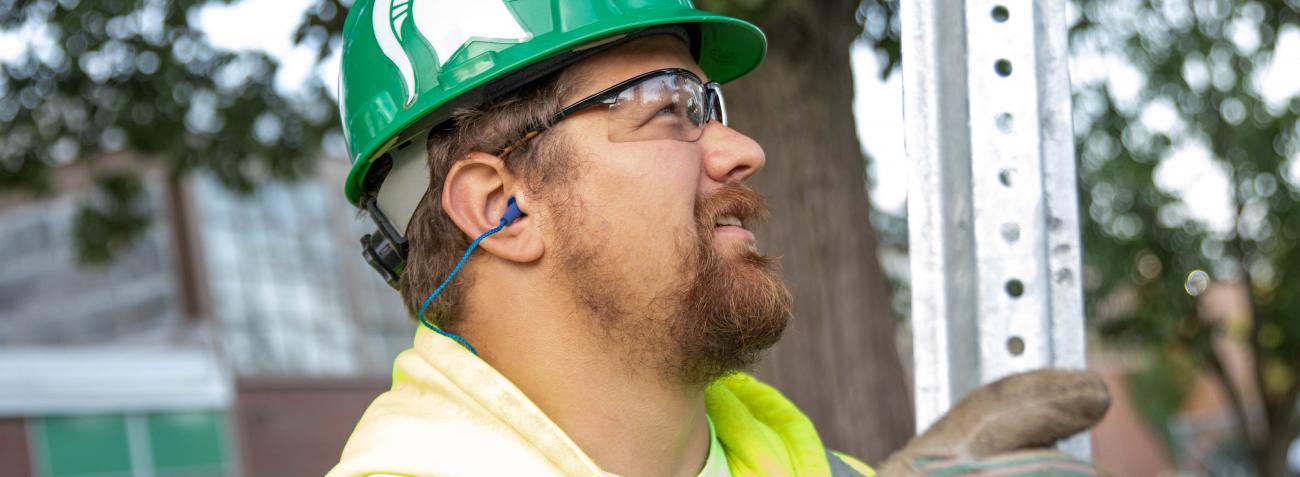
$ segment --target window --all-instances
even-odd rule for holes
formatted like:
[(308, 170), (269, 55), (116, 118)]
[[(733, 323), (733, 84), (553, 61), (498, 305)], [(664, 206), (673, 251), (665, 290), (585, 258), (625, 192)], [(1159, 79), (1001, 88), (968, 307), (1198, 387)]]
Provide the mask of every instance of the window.
[(396, 354), (410, 345), (415, 326), (402, 306), (398, 294), (369, 269), (359, 254), (358, 239), (369, 222), (359, 219), (330, 182), (264, 183), (255, 193), (245, 195), (227, 191), (211, 177), (198, 177), (194, 188), (198, 230), (219, 338), (224, 353), (240, 376), (353, 376), (363, 374), (388, 374)]
[[(4, 210), (0, 220), (0, 291), (0, 347), (18, 346), (69, 345), (89, 343), (104, 343), (180, 326), (182, 321), (175, 268), (169, 261), (173, 252), (167, 214), (157, 212), (149, 229), (128, 249), (118, 254), (115, 261), (104, 267), (80, 267), (76, 261), (70, 230), (78, 205), (86, 193), (73, 193)], [(147, 180), (146, 198), (152, 210), (158, 211), (160, 206), (158, 187)]]

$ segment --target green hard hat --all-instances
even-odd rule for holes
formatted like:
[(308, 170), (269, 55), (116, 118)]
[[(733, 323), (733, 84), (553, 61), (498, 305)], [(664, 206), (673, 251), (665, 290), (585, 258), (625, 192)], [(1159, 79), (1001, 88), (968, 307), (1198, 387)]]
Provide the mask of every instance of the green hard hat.
[[(520, 72), (545, 64), (562, 65), (565, 57), (573, 57), (610, 41), (660, 26), (685, 25), (690, 29), (699, 66), (714, 81), (725, 82), (742, 76), (757, 66), (766, 52), (766, 39), (757, 27), (741, 20), (699, 10), (688, 0), (357, 0), (344, 25), (339, 100), (341, 121), (352, 167), (346, 181), (345, 195), (355, 206), (378, 187), (385, 177), (371, 177), (371, 166), (396, 146), (404, 146), (448, 118), (455, 108), (472, 105), (509, 90)], [(376, 167), (375, 176), (388, 173)]]

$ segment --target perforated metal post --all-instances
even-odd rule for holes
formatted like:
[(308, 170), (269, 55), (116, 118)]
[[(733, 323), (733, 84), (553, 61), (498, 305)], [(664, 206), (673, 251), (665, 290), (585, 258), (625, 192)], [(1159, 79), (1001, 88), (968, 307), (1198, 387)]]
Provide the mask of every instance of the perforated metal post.
[[(912, 166), (909, 201), (915, 389), (918, 430), (924, 430), (963, 395), (979, 385), (1013, 373), (1045, 367), (1085, 367), (1080, 248), (1064, 0), (903, 0), (901, 6), (906, 154)], [(1064, 443), (1061, 448), (1082, 458), (1091, 454), (1085, 435)]]

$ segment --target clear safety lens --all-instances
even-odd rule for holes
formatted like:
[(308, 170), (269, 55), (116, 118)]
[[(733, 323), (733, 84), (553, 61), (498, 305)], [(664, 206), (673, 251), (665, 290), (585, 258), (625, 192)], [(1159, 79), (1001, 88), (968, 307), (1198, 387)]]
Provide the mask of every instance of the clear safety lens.
[(714, 88), (707, 88), (696, 79), (683, 75), (670, 74), (652, 77), (630, 86), (619, 93), (610, 107), (609, 140), (613, 142), (626, 142), (668, 139), (684, 141), (695, 141), (699, 139), (708, 120), (722, 121), (722, 109), (718, 90)]

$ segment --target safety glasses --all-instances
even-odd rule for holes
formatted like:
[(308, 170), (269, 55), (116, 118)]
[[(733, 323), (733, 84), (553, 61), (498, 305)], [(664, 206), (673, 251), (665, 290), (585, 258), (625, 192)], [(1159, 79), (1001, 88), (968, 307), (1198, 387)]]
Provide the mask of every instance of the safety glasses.
[[(707, 123), (712, 120), (727, 125), (724, 100), (718, 82), (703, 83), (692, 71), (679, 68), (669, 68), (644, 73), (580, 100), (564, 108), (552, 118), (552, 125), (584, 110), (603, 105), (608, 108), (608, 139), (612, 142), (628, 142), (669, 139), (693, 143), (700, 138)], [(498, 155), (503, 158), (513, 150), (547, 129), (538, 128), (527, 132), (523, 138), (502, 150)]]

